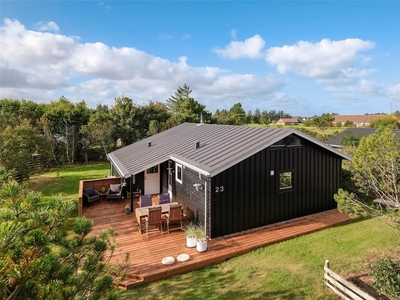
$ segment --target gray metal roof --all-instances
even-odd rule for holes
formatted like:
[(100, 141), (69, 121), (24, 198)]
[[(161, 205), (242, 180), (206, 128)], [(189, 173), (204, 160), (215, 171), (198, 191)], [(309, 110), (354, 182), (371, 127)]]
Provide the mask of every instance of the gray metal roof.
[[(352, 159), (343, 153), (305, 134), (294, 129), (269, 128), (227, 125), (183, 123), (177, 126), (107, 154), (109, 159), (117, 169), (121, 176), (127, 177), (136, 174), (170, 159), (188, 166), (207, 176), (214, 176), (219, 173), (269, 146), (291, 134), (295, 134), (320, 146), (346, 159)], [(200, 147), (196, 150), (195, 143), (200, 141)], [(146, 145), (151, 141), (151, 147)]]
[[(338, 148), (342, 147), (341, 139), (345, 137), (346, 137), (347, 134), (353, 134), (355, 138), (359, 139), (360, 138), (364, 136), (364, 137), (368, 137), (368, 136), (373, 134), (379, 129), (375, 128), (365, 128), (356, 127), (352, 128), (348, 128), (325, 141), (326, 144), (331, 146), (334, 147)], [(400, 140), (400, 130), (393, 129), (392, 131), (396, 134), (396, 138)]]

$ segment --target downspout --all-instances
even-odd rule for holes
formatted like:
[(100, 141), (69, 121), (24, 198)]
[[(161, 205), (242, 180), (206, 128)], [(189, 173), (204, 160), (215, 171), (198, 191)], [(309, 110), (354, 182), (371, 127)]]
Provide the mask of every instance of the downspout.
[(207, 180), (205, 180), (204, 183), (204, 192), (205, 196), (204, 200), (205, 204), (205, 216), (204, 225), (206, 232), (206, 236), (207, 234), (207, 207), (208, 209), (207, 204)]
[(207, 221), (208, 211), (207, 198), (207, 194), (208, 190), (207, 189), (207, 178), (205, 179), (202, 178), (201, 174), (202, 173), (199, 173), (199, 177), (200, 181), (202, 179), (204, 180), (204, 208), (205, 208), (204, 213), (204, 217), (205, 217), (204, 222), (204, 226), (207, 236)]
[(130, 189), (129, 187), (130, 195), (131, 210), (131, 214), (133, 211), (133, 192), (132, 188), (133, 176), (135, 176), (131, 174), (130, 181)]

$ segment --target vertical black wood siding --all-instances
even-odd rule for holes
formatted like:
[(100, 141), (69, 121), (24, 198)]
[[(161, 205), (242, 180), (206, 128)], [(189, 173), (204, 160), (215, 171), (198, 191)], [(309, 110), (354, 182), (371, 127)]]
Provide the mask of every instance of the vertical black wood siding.
[[(182, 170), (182, 184), (178, 182), (174, 179), (174, 185), (175, 189), (174, 194), (174, 200), (182, 204), (183, 204), (185, 210), (187, 209), (193, 213), (196, 221), (204, 225), (205, 213), (205, 195), (206, 191), (210, 196), (210, 184), (211, 180), (208, 178), (203, 176), (199, 180), (199, 173), (185, 166)], [(207, 187), (207, 191), (205, 189), (197, 191), (193, 184), (197, 183), (201, 183), (205, 187), (204, 181), (208, 181)], [(209, 228), (211, 219), (210, 214), (208, 217), (208, 228)], [(208, 200), (210, 198), (208, 195)], [(174, 177), (175, 179), (175, 172)]]
[[(336, 208), (336, 203), (332, 197), (341, 186), (341, 172), (342, 158), (327, 150), (307, 140), (302, 140), (302, 146), (296, 147), (269, 147), (242, 161), (221, 173), (213, 177), (210, 191), (211, 195), (211, 238), (230, 234), (323, 211)], [(283, 171), (292, 171), (292, 189), (280, 190), (279, 173)], [(195, 207), (200, 211), (204, 210), (202, 203), (203, 199), (198, 199), (200, 205)], [(195, 196), (200, 195), (204, 198), (203, 193), (197, 192)], [(270, 171), (274, 171), (274, 176), (270, 175)]]

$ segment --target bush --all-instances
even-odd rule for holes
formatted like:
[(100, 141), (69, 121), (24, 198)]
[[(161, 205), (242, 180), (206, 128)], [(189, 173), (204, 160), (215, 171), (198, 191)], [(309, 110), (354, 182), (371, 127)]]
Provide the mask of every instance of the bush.
[(390, 297), (394, 299), (400, 299), (400, 260), (397, 261), (389, 256), (383, 259), (380, 259), (370, 266), (370, 267), (374, 276), (373, 288), (374, 286), (380, 294), (385, 294)]

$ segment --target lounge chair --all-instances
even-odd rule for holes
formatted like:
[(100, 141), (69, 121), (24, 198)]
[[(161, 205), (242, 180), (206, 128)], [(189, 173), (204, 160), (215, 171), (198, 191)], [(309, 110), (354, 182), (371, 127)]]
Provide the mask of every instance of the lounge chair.
[(101, 201), (101, 196), (99, 192), (95, 190), (93, 186), (91, 186), (89, 187), (83, 188), (83, 192), (84, 202), (88, 203), (89, 205), (91, 202), (98, 201), (99, 201), (99, 205)]
[(122, 188), (121, 184), (110, 184), (110, 187), (107, 193), (107, 200), (119, 200), (119, 202), (122, 198)]

